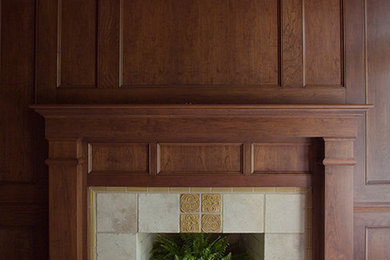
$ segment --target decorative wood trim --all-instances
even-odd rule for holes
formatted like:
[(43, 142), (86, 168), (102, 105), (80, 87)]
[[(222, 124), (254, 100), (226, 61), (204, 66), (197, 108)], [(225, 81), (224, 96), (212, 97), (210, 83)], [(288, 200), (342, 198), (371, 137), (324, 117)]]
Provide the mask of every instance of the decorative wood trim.
[(311, 178), (312, 178), (310, 174), (271, 174), (233, 175), (219, 175), (217, 176), (208, 174), (200, 175), (186, 175), (158, 176), (133, 175), (125, 174), (103, 174), (94, 174), (88, 177), (88, 186), (112, 186), (116, 187), (120, 186), (157, 187), (236, 187), (311, 187)]
[(151, 143), (150, 145), (149, 143), (149, 174), (153, 175), (157, 175), (160, 171), (160, 165), (159, 167), (160, 162), (159, 144), (155, 143)]
[[(313, 187), (313, 200), (317, 203), (313, 208), (314, 222), (319, 229), (313, 228), (313, 232), (323, 233), (323, 239), (313, 239), (314, 256), (318, 259), (332, 260), (337, 259), (353, 260), (353, 180), (354, 162), (353, 145), (357, 132), (358, 121), (371, 106), (367, 105), (40, 105), (32, 107), (46, 118), (46, 137), (49, 141), (50, 147), (49, 159), (50, 171), (50, 244), (52, 259), (81, 259), (87, 246), (84, 241), (86, 208), (85, 193), (87, 186), (133, 186), (154, 187), (158, 186), (173, 187), (187, 186), (240, 187), (268, 186), (285, 187)], [(242, 144), (240, 159), (235, 149), (235, 164), (228, 164), (228, 169), (237, 169), (237, 160), (240, 160), (242, 174), (213, 174), (207, 170), (207, 161), (203, 161), (207, 174), (191, 174), (191, 168), (185, 170), (185, 174), (167, 175), (159, 175), (160, 148), (158, 143), (176, 143), (182, 145), (195, 143), (202, 144)], [(312, 140), (319, 137), (325, 138), (322, 146), (316, 146), (316, 160), (323, 163), (310, 165), (314, 175), (309, 174), (271, 173), (252, 174), (253, 154), (252, 144), (269, 139), (276, 142), (294, 138)], [(141, 175), (134, 175), (128, 172), (95, 172), (87, 176), (88, 166), (80, 160), (88, 157), (87, 144), (92, 140), (108, 143), (132, 142), (149, 144), (149, 174)], [(200, 149), (200, 157), (205, 156), (204, 150)], [(227, 163), (231, 162), (227, 155)], [(69, 211), (77, 213), (69, 215)], [(59, 235), (65, 233), (69, 236)], [(57, 187), (63, 187), (62, 191)]]
[(353, 222), (351, 221), (353, 218), (353, 167), (355, 160), (348, 157), (351, 155), (353, 156), (353, 145), (354, 139), (336, 138), (324, 138), (325, 142), (325, 158), (323, 162), (325, 167), (324, 190), (325, 194), (324, 207), (324, 230), (325, 234), (324, 243), (324, 259), (353, 259)]

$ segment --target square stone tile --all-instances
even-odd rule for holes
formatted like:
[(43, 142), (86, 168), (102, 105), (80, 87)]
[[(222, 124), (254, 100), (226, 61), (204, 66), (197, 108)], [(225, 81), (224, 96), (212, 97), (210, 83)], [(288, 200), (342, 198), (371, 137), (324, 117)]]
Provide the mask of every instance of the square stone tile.
[(126, 234), (104, 233), (97, 233), (97, 260), (113, 260), (111, 259), (120, 260), (125, 260), (136, 259), (136, 234)]
[(303, 233), (305, 228), (305, 194), (266, 194), (265, 213), (265, 233)]
[(221, 233), (222, 231), (222, 226), (221, 215), (219, 214), (203, 214), (201, 218), (201, 229), (203, 233)]
[(231, 194), (224, 194), (223, 199), (223, 233), (255, 233), (264, 232), (264, 194), (239, 194), (233, 193)]
[(97, 231), (101, 232), (133, 233), (137, 231), (137, 195), (132, 193), (97, 193), (97, 204), (96, 208), (97, 220)]
[(180, 217), (180, 232), (185, 233), (196, 233), (200, 232), (200, 214), (181, 214)]
[(207, 194), (203, 194), (201, 195), (202, 199), (201, 204), (202, 204), (201, 208), (203, 213), (220, 213), (222, 210), (222, 203), (221, 194), (215, 194), (209, 193)]
[(180, 208), (181, 212), (186, 213), (199, 213), (200, 211), (200, 194), (195, 194), (188, 193), (184, 194), (181, 194), (180, 197)]
[(305, 252), (306, 252), (304, 240), (304, 234), (267, 234), (266, 232), (264, 241), (265, 245), (264, 246), (264, 260), (301, 260), (305, 259)]
[(179, 194), (167, 194), (139, 194), (139, 232), (154, 233), (166, 232), (167, 233), (175, 233), (179, 232), (179, 211), (180, 213), (179, 204)]

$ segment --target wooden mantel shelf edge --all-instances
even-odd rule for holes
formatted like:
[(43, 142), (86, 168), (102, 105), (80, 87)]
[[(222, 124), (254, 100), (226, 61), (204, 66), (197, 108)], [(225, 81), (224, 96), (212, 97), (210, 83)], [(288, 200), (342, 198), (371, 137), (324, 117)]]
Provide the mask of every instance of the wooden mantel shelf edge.
[(113, 115), (118, 116), (147, 115), (172, 116), (179, 115), (195, 115), (200, 114), (204, 116), (212, 115), (241, 116), (271, 115), (288, 113), (295, 114), (314, 114), (345, 115), (360, 115), (364, 112), (373, 107), (373, 105), (367, 104), (339, 104), (335, 105), (293, 104), (250, 104), (246, 105), (234, 104), (208, 105), (202, 104), (180, 104), (176, 105), (156, 104), (114, 104), (94, 105), (72, 104), (47, 104), (43, 105), (32, 105), (31, 108), (42, 115), (46, 117), (66, 115), (69, 116), (92, 115)]

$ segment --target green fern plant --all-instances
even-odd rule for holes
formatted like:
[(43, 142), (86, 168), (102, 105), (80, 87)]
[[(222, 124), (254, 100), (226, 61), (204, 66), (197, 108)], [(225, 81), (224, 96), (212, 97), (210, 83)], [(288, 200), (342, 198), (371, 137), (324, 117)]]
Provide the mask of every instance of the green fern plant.
[(211, 242), (211, 235), (202, 233), (197, 234), (189, 233), (180, 233), (182, 234), (169, 236), (165, 235), (158, 235), (155, 243), (151, 252), (152, 256), (150, 260), (226, 260), (232, 260), (232, 253), (226, 253), (229, 243), (226, 236), (219, 236)]

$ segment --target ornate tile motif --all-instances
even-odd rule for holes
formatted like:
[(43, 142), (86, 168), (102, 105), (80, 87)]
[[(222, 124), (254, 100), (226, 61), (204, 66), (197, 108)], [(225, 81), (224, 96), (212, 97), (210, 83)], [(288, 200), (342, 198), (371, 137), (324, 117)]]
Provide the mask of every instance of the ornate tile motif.
[(180, 208), (181, 212), (186, 213), (196, 213), (200, 211), (200, 194), (181, 194), (180, 199)]
[(222, 232), (221, 221), (221, 215), (219, 214), (204, 214), (202, 215), (201, 224), (201, 228), (202, 232), (207, 233), (218, 233)]
[(200, 232), (200, 215), (196, 214), (181, 214), (180, 217), (180, 232), (185, 233), (196, 233)]
[(202, 194), (202, 212), (205, 213), (220, 213), (221, 211), (221, 199), (221, 194)]

